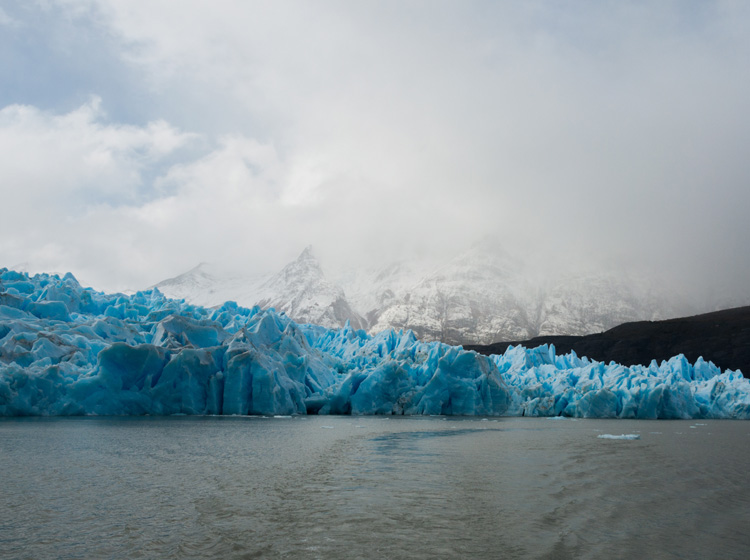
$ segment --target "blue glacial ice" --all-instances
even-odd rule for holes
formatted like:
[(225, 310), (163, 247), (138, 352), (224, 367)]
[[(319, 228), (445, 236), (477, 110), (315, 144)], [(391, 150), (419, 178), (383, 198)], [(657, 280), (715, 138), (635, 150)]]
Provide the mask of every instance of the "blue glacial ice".
[(344, 414), (509, 415), (620, 418), (750, 418), (750, 383), (740, 372), (724, 371), (701, 359), (692, 365), (681, 355), (660, 364), (627, 367), (593, 361), (571, 354), (557, 356), (553, 347), (510, 347), (504, 354), (488, 357), (439, 343), (419, 342), (412, 332), (385, 331), (373, 336), (349, 327), (337, 330), (297, 323), (272, 310), (248, 309), (231, 302), (209, 309), (166, 298), (156, 289), (130, 295), (108, 294), (81, 287), (73, 276), (35, 275), (0, 269), (0, 416), (45, 415), (125, 415), (218, 414), (239, 415)]

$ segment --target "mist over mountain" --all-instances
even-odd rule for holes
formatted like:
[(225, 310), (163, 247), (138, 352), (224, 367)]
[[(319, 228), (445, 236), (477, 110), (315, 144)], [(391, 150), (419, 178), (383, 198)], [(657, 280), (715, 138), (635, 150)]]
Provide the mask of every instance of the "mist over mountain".
[(312, 248), (308, 247), (293, 261), (274, 274), (253, 275), (228, 273), (206, 263), (156, 285), (165, 295), (207, 306), (215, 306), (229, 300), (248, 306), (272, 307), (303, 323), (313, 323), (335, 328), (349, 321), (352, 326), (375, 333), (388, 329), (411, 329), (423, 341), (437, 340), (452, 344), (482, 344), (554, 335), (584, 335), (602, 332), (626, 322), (659, 320), (721, 309), (737, 303), (750, 303), (750, 296), (715, 297), (698, 300), (658, 277), (641, 275), (623, 270), (549, 269), (504, 250), (493, 241), (483, 240), (448, 260), (441, 262), (422, 260), (398, 261), (382, 267), (341, 266), (325, 271)]

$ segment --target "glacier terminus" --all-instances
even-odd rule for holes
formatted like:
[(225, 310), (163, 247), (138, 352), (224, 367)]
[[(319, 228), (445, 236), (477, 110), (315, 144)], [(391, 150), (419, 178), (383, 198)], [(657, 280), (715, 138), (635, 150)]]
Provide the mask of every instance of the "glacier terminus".
[(165, 297), (157, 288), (128, 295), (103, 293), (81, 286), (72, 275), (28, 274), (0, 268), (0, 416), (119, 415), (276, 415), (314, 414), (394, 415), (566, 416), (588, 418), (750, 418), (750, 381), (739, 371), (723, 370), (701, 359), (691, 364), (681, 355), (660, 363), (627, 367), (614, 363), (605, 364), (572, 354), (557, 355), (552, 345), (535, 348), (511, 347), (502, 355), (484, 356), (439, 342), (422, 342), (410, 331), (385, 330), (372, 336), (348, 323), (341, 329), (298, 323), (274, 309), (244, 308), (230, 301), (211, 309)]

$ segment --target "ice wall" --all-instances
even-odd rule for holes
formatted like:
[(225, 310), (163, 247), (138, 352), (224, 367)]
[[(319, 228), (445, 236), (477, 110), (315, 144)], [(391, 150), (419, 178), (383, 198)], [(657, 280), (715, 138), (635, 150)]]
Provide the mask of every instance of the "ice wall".
[(554, 346), (543, 345), (537, 348), (509, 347), (503, 355), (491, 357), (511, 390), (512, 400), (506, 415), (591, 417), (595, 418), (633, 418), (652, 419), (727, 418), (750, 419), (750, 380), (744, 378), (740, 371), (721, 371), (717, 366), (700, 358), (692, 365), (681, 354), (659, 364), (653, 361), (647, 366), (626, 367), (613, 362), (606, 364), (577, 356), (574, 352), (557, 357)]
[(349, 327), (335, 331), (312, 325), (299, 325), (272, 310), (247, 309), (230, 302), (211, 310), (166, 298), (156, 290), (114, 296), (81, 287), (73, 276), (29, 275), (0, 268), (0, 416), (36, 415), (231, 414), (362, 414), (563, 415), (585, 417), (666, 418), (750, 418), (750, 383), (737, 372), (723, 372), (701, 360), (691, 366), (681, 355), (659, 365), (626, 368), (616, 364), (606, 365), (571, 355), (556, 356), (553, 348), (509, 348), (503, 356), (487, 357), (439, 343), (420, 343), (411, 332), (386, 331), (373, 337)]
[(208, 309), (165, 298), (156, 290), (129, 295), (108, 295), (82, 288), (72, 276), (26, 275), (0, 268), (0, 415), (242, 414), (303, 414), (307, 413), (503, 415), (510, 401), (510, 392), (490, 359), (446, 345), (419, 343), (412, 334), (384, 333), (373, 338), (350, 328), (333, 331), (314, 326), (299, 325), (272, 310), (246, 309), (229, 302), (216, 309)]

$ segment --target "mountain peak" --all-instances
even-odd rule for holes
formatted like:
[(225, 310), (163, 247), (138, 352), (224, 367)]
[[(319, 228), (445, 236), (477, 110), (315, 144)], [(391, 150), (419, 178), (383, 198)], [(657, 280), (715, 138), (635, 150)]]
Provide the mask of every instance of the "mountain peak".
[(297, 261), (303, 261), (310, 260), (317, 261), (312, 245), (308, 245), (302, 252), (297, 259)]

